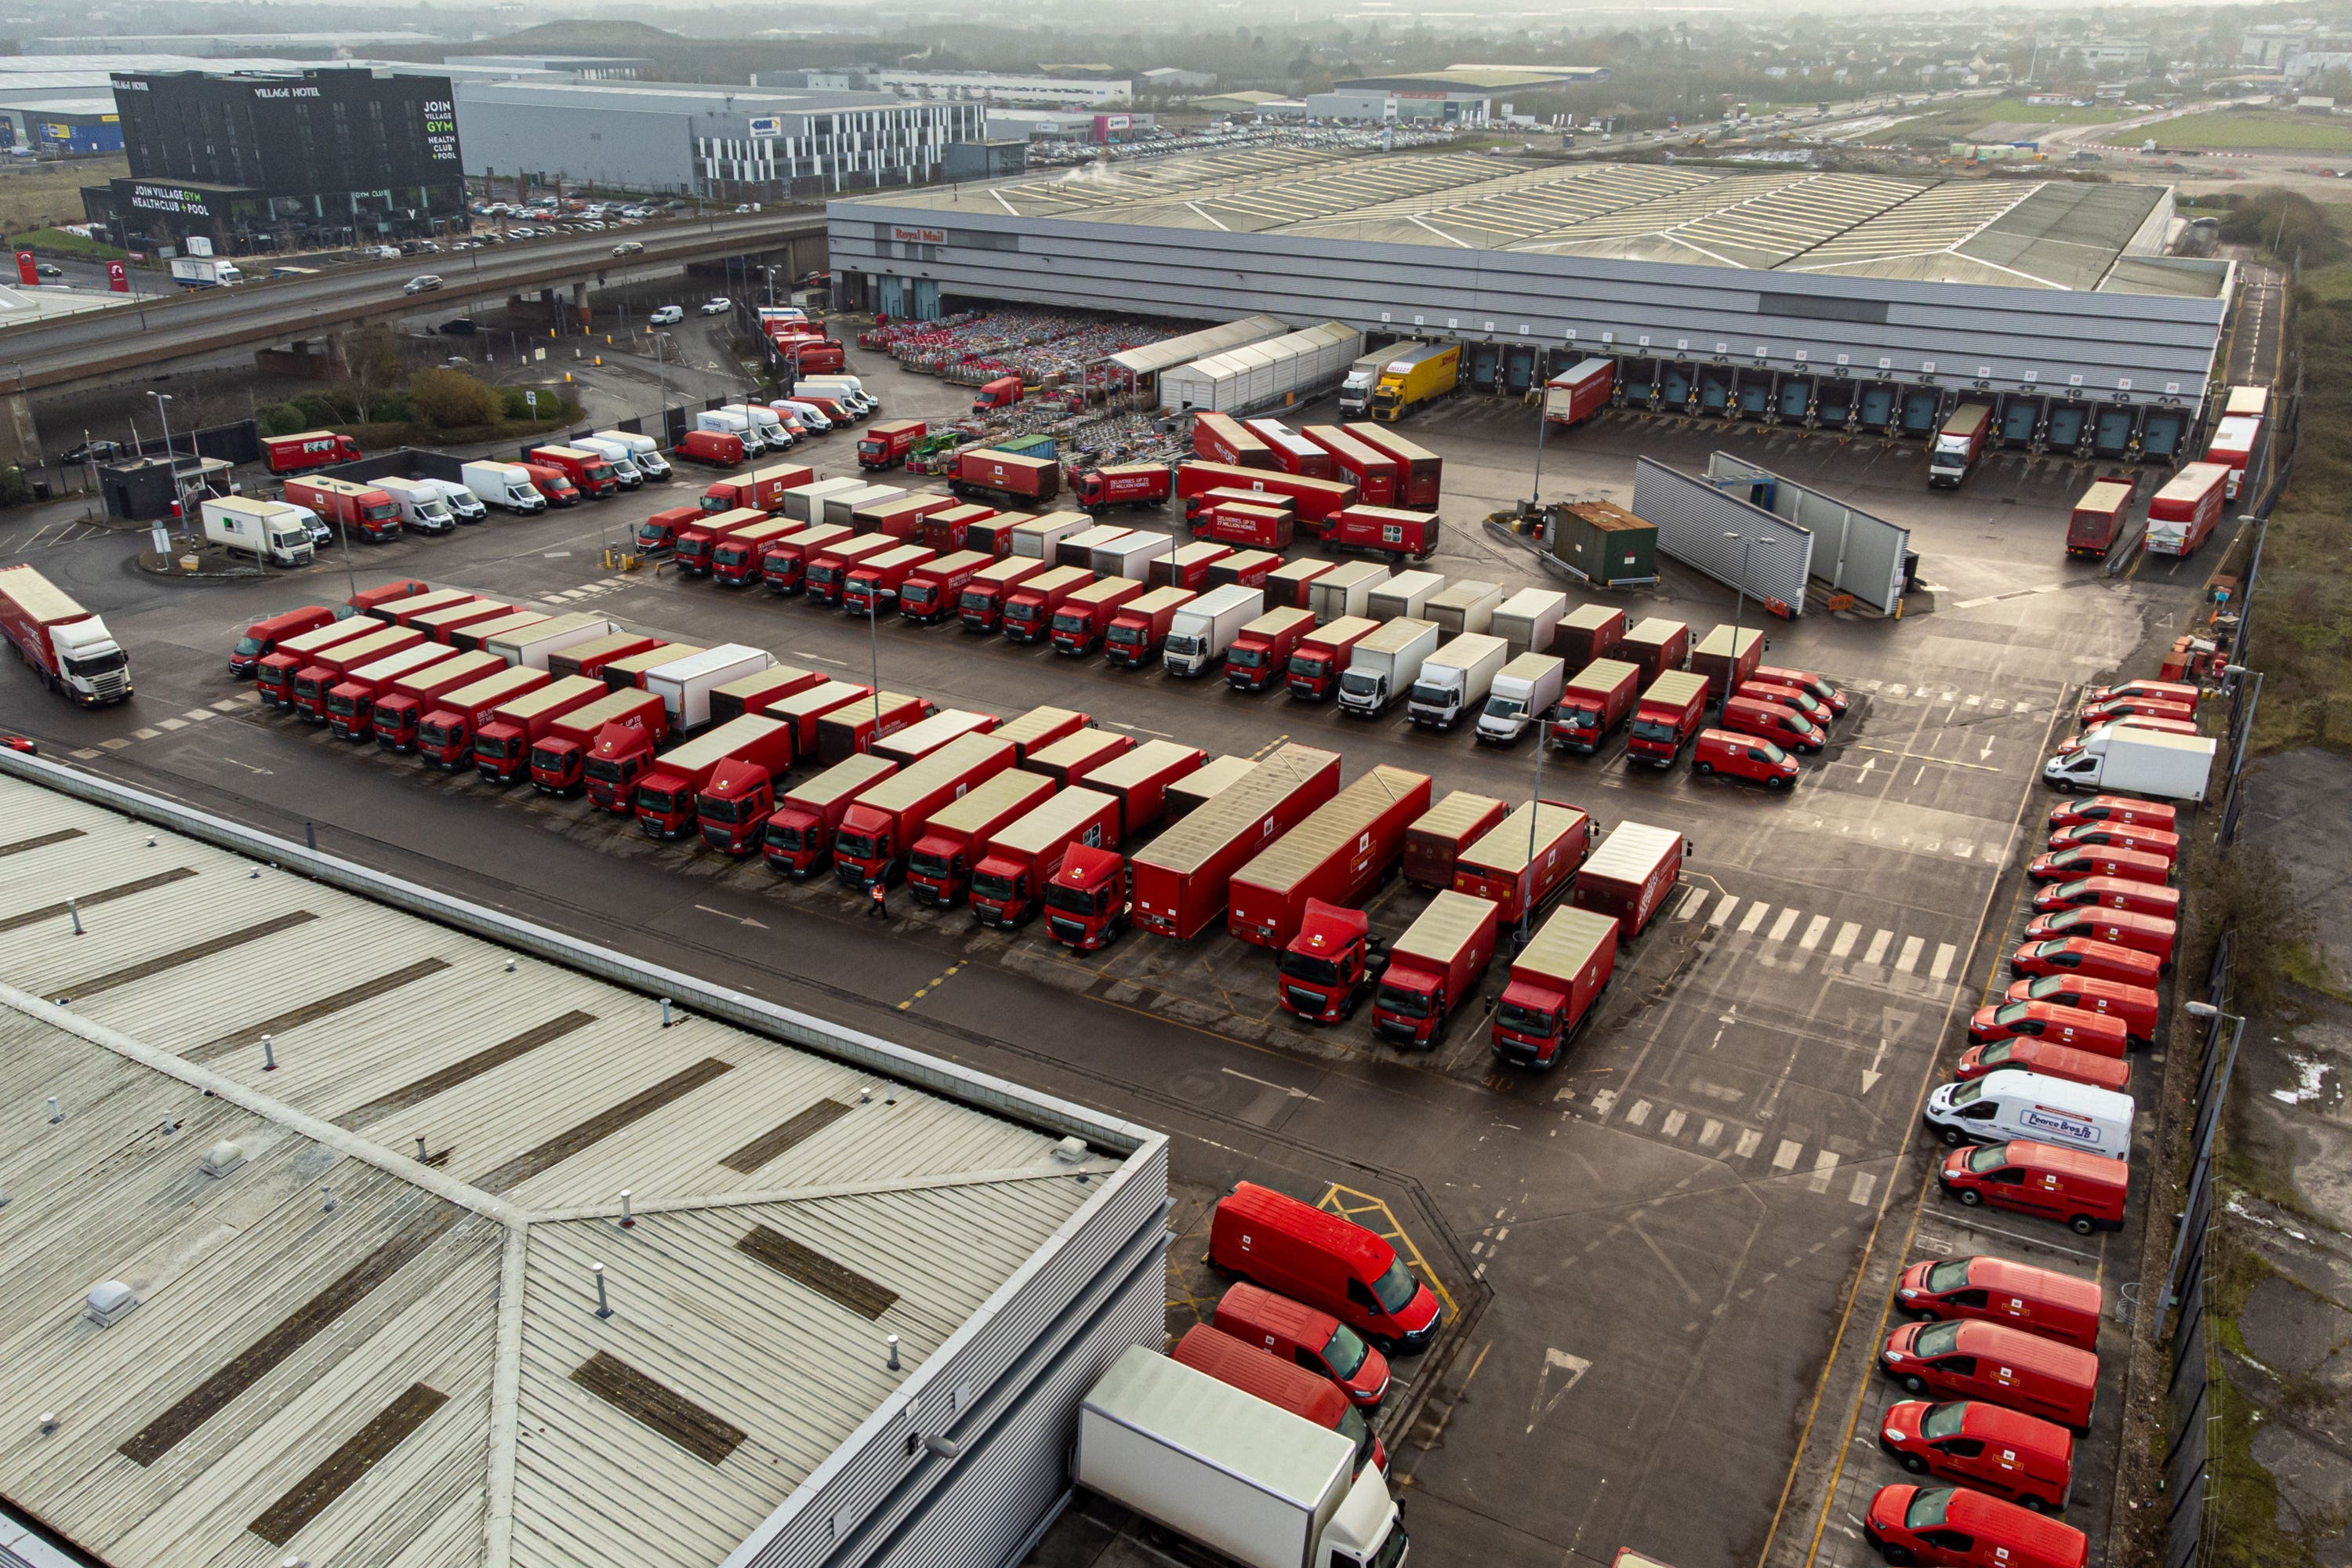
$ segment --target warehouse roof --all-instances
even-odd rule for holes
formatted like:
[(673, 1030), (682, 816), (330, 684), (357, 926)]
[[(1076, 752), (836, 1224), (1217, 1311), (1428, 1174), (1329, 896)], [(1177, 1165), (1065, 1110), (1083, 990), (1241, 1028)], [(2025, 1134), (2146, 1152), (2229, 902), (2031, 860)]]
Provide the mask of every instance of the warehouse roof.
[(10, 1151), (0, 1224), (0, 1353), (28, 1416), (0, 1446), (0, 1500), (117, 1568), (275, 1561), (717, 1564), (754, 1532), (1039, 1258), (1123, 1161), (1062, 1142), (1085, 1112), (858, 1036), (866, 1066), (698, 1014), (667, 1026), (655, 997), (532, 954), (573, 950), (625, 976), (631, 962), (542, 933), (516, 950), (16, 777), (0, 779), (0, 1146)]
[[(1360, 156), (1330, 149), (1267, 149), (1219, 153), (874, 198), (890, 207), (1234, 232), (1961, 283), (2213, 296), (2223, 272), (2159, 257), (2169, 188), (2152, 185), (1897, 177), (1793, 169), (1756, 172), (1678, 165), (1591, 163), (1528, 168), (1463, 152)], [(860, 204), (835, 203), (836, 216)]]

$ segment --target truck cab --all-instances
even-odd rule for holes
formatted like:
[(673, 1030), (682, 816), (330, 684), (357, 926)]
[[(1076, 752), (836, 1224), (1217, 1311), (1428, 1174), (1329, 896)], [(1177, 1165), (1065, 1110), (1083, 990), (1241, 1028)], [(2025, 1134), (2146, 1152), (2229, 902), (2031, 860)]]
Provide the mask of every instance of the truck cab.
[(1298, 931), (1277, 957), (1278, 998), (1284, 1009), (1312, 1023), (1334, 1023), (1349, 1017), (1383, 974), (1389, 963), (1384, 941), (1371, 933), (1365, 911), (1309, 899)]
[(591, 748), (578, 759), (577, 781), (583, 784), (593, 805), (617, 815), (628, 812), (637, 783), (654, 765), (653, 740), (642, 730), (632, 726), (606, 725), (599, 733)]
[(677, 507), (656, 511), (634, 526), (633, 538), (636, 554), (656, 558), (676, 549), (679, 530), (699, 524), (705, 514), (699, 507)]
[(1044, 892), (1047, 934), (1055, 941), (1083, 953), (1096, 951), (1110, 942), (1128, 924), (1129, 891), (1125, 858), (1118, 852), (1082, 844), (1073, 844)]

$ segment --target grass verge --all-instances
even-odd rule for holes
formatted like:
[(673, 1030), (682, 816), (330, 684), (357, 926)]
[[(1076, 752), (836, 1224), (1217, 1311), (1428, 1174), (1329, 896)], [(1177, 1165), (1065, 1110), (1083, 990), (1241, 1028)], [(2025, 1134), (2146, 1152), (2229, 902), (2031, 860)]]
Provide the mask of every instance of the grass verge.
[(2352, 153), (2352, 129), (2328, 116), (2252, 110), (2227, 110), (2183, 116), (2150, 126), (2146, 132), (2164, 146), (2219, 150)]
[(117, 259), (127, 255), (123, 249), (54, 227), (32, 230), (14, 236), (15, 246), (44, 255), (91, 259)]

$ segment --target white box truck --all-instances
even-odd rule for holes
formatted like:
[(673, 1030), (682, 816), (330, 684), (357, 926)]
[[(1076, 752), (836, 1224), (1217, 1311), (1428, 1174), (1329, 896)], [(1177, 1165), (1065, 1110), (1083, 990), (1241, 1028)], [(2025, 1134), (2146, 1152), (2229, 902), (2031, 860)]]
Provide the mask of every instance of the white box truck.
[(1493, 611), (1503, 603), (1504, 595), (1498, 584), (1478, 580), (1455, 581), (1429, 598), (1420, 614), (1435, 621), (1448, 636), (1490, 632)]
[(2218, 743), (2214, 738), (2179, 735), (2118, 725), (2086, 738), (2080, 751), (2052, 758), (2044, 766), (2044, 779), (2063, 791), (2093, 790), (2200, 803), (2206, 797)]
[(1533, 652), (1517, 655), (1497, 671), (1485, 705), (1478, 717), (1474, 738), (1480, 743), (1515, 744), (1529, 725), (1538, 722), (1559, 703), (1564, 689), (1566, 660), (1559, 656)]
[(454, 532), (456, 521), (438, 488), (429, 481), (386, 476), (373, 481), (374, 486), (390, 497), (399, 508), (404, 527), (412, 531), (435, 535)]
[(1152, 561), (1171, 555), (1174, 547), (1171, 535), (1151, 530), (1130, 530), (1108, 546), (1097, 548), (1092, 553), (1091, 566), (1098, 577), (1118, 576), (1139, 582), (1150, 581)]
[(564, 648), (612, 635), (618, 627), (604, 616), (583, 612), (575, 612), (534, 624), (507, 637), (491, 638), (484, 645), (486, 650), (505, 659), (510, 667), (525, 667), (542, 670), (549, 669), (551, 657)]
[(769, 447), (749, 414), (738, 405), (696, 412), (694, 429), (737, 436), (741, 442), (745, 458), (750, 458), (764, 455)]
[(243, 275), (231, 261), (207, 257), (178, 257), (171, 260), (171, 274), (175, 285), (191, 289), (234, 286), (243, 280)]
[(824, 522), (824, 503), (827, 497), (869, 488), (863, 478), (844, 478), (815, 480), (784, 490), (780, 499), (783, 515), (790, 519), (812, 524)]
[(814, 521), (843, 526), (855, 527), (856, 514), (860, 510), (903, 498), (907, 492), (900, 487), (862, 483), (856, 489), (833, 492), (822, 498), (821, 515)]
[(1215, 589), (1176, 610), (1163, 642), (1163, 666), (1171, 676), (1198, 677), (1221, 665), (1241, 628), (1264, 613), (1264, 590), (1235, 584)]
[(770, 668), (776, 662), (768, 652), (740, 644), (724, 644), (645, 671), (643, 689), (662, 698), (673, 734), (692, 734), (709, 725), (711, 695), (719, 687)]
[(1389, 576), (1388, 567), (1374, 562), (1342, 563), (1308, 583), (1308, 605), (1319, 627), (1344, 616), (1366, 616), (1370, 593)]
[(1031, 518), (1013, 526), (1010, 554), (1041, 559), (1050, 565), (1055, 562), (1060, 542), (1097, 526), (1094, 519), (1080, 511), (1058, 511)]
[(802, 377), (795, 382), (794, 392), (802, 397), (823, 397), (844, 403), (863, 416), (878, 413), (881, 406), (878, 397), (864, 386), (860, 378), (852, 374), (834, 374)]
[(619, 485), (625, 489), (638, 489), (645, 483), (646, 476), (637, 464), (631, 449), (620, 442), (592, 435), (573, 437), (569, 444), (575, 447), (604, 458), (611, 468)]
[(1442, 574), (1423, 570), (1409, 570), (1399, 573), (1374, 586), (1369, 594), (1365, 615), (1383, 622), (1402, 617), (1436, 619), (1425, 614), (1428, 602), (1444, 588), (1446, 580)]
[(1495, 679), (1510, 657), (1509, 646), (1503, 638), (1486, 634), (1468, 634), (1453, 639), (1428, 658), (1409, 689), (1408, 716), (1414, 724), (1426, 728), (1449, 729), (1465, 714), (1478, 712), (1485, 705)]
[(528, 471), (520, 465), (495, 461), (468, 461), (461, 467), (461, 479), (466, 487), (488, 506), (520, 514), (533, 514), (545, 510), (548, 502), (534, 486)]
[(315, 554), (305, 510), (282, 502), (255, 500), (241, 497), (206, 497), (199, 506), (205, 538), (232, 553), (251, 555), (271, 565), (290, 568), (310, 564)]
[(1434, 622), (1408, 617), (1391, 621), (1356, 645), (1349, 664), (1339, 682), (1339, 700), (1342, 712), (1366, 719), (1380, 717), (1397, 696), (1410, 689), (1430, 655), (1436, 650), (1442, 634)]
[(1557, 591), (1528, 588), (1513, 595), (1493, 611), (1488, 628), (1491, 634), (1504, 638), (1517, 651), (1550, 652), (1557, 626), (1567, 611), (1566, 595)]
[(1368, 1465), (1352, 1477), (1353, 1444), (1338, 1433), (1142, 1346), (1129, 1346), (1082, 1399), (1073, 1458), (1075, 1482), (1246, 1568), (1404, 1568), (1410, 1548), (1399, 1510), (1379, 1467)]
[(650, 479), (659, 480), (670, 478), (671, 468), (655, 439), (651, 436), (617, 430), (602, 430), (594, 433), (595, 438), (605, 443), (625, 447), (641, 471)]
[(739, 404), (725, 405), (724, 412), (742, 415), (770, 450), (782, 451), (793, 445), (793, 439), (777, 411), (764, 405)]

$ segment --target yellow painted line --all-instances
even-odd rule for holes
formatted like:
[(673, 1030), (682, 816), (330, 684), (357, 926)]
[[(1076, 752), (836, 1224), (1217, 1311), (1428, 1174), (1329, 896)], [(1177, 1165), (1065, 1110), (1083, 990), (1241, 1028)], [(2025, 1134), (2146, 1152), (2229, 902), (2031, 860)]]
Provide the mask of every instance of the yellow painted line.
[(965, 965), (961, 962), (950, 966), (942, 973), (937, 976), (914, 992), (911, 997), (896, 1005), (896, 1010), (908, 1010), (915, 1002), (919, 1001), (942, 985)]
[(1262, 758), (1268, 752), (1287, 741), (1291, 737), (1286, 732), (1276, 737), (1251, 755), (1253, 761)]
[(1855, 745), (1852, 749), (1942, 765), (1998, 773), (2004, 771), (1988, 764), (1973, 763), (1897, 749), (1865, 745)]
[(1361, 1215), (1377, 1215), (1386, 1221), (1386, 1230), (1375, 1230), (1406, 1257), (1410, 1268), (1423, 1277), (1451, 1316), (1458, 1311), (1455, 1301), (1386, 1203), (1376, 1196), (1335, 1184), (1331, 1184), (1318, 1206), (1352, 1220)]

